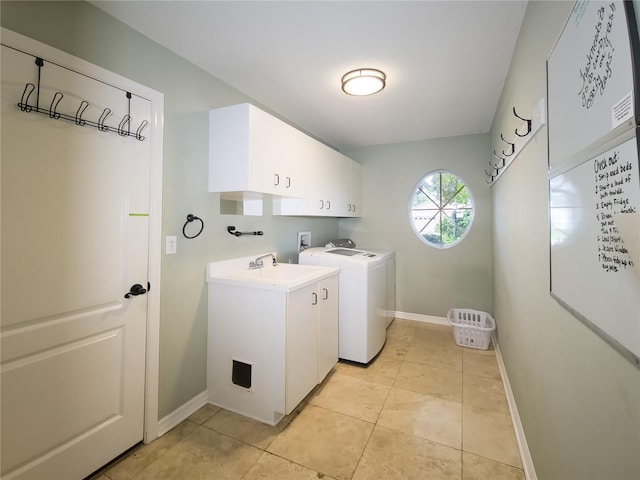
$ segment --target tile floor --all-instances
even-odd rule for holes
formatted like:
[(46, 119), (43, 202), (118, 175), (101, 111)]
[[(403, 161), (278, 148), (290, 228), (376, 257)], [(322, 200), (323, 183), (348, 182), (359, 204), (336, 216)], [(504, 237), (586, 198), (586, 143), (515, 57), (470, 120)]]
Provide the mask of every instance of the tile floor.
[(123, 480), (226, 479), (249, 480), (266, 479), (299, 480), (323, 478), (327, 480), (413, 480), (525, 480), (494, 351), (481, 351), (456, 347), (449, 327), (396, 319), (389, 328), (387, 343), (378, 358), (367, 368), (339, 363), (320, 386), (316, 388), (294, 412), (273, 428), (208, 404), (155, 442), (139, 447), (95, 476), (93, 480)]

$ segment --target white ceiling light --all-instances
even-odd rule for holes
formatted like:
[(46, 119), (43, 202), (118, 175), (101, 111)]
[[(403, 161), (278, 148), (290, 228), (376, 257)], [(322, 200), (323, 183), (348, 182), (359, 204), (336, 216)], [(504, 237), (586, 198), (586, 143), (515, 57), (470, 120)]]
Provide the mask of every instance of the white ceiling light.
[(374, 69), (359, 69), (348, 72), (342, 78), (342, 90), (346, 93), (350, 95), (362, 96), (374, 94), (382, 90), (385, 86), (386, 76), (382, 71)]

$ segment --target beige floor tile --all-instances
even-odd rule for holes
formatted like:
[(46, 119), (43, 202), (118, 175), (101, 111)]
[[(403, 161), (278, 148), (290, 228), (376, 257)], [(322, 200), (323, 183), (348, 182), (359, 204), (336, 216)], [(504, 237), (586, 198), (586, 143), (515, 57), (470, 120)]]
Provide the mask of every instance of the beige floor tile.
[(255, 465), (254, 465), (241, 480), (318, 480), (318, 478), (323, 478), (323, 480), (332, 480), (332, 478), (325, 475), (321, 477), (317, 472), (274, 455), (265, 452)]
[(423, 394), (392, 388), (378, 420), (377, 424), (425, 439), (431, 440), (448, 446), (460, 449), (462, 438), (462, 404)]
[(416, 333), (414, 341), (434, 345), (438, 345), (444, 347), (457, 347), (454, 340), (452, 328), (448, 326), (427, 324), (425, 326), (416, 329)]
[(513, 467), (505, 464), (496, 462), (467, 452), (463, 452), (463, 473), (462, 480), (525, 480), (525, 475), (522, 469)]
[(192, 433), (197, 427), (195, 423), (188, 421), (184, 421), (156, 440), (146, 445), (139, 446), (125, 457), (106, 470), (104, 474), (108, 476), (111, 480), (128, 480), (132, 479), (155, 461), (166, 453), (186, 437)]
[(264, 452), (246, 444), (203, 427), (198, 427), (195, 431), (140, 473), (135, 480), (161, 480), (194, 479), (239, 480), (256, 462)]
[(472, 406), (463, 405), (463, 450), (493, 460), (520, 468), (522, 465), (510, 416), (502, 413), (493, 412)]
[(424, 342), (416, 341), (411, 346), (404, 359), (408, 361), (425, 365), (442, 368), (448, 368), (462, 371), (463, 363), (463, 353), (460, 347), (448, 345), (448, 346), (433, 344), (428, 344)]
[(347, 363), (339, 362), (334, 368), (335, 372), (361, 379), (371, 382), (389, 386), (392, 386), (403, 360), (385, 357), (377, 358), (377, 359), (367, 367), (358, 366)]
[(237, 440), (247, 443), (263, 450), (267, 448), (284, 428), (287, 422), (283, 419), (277, 426), (271, 426), (229, 411), (222, 409), (210, 418), (203, 426), (229, 436)]
[(388, 394), (390, 387), (341, 374), (336, 372), (329, 380), (309, 401), (308, 403), (374, 423), (378, 417)]
[(487, 377), (482, 377), (475, 375), (463, 374), (463, 404), (469, 405), (500, 413), (509, 414), (509, 410), (502, 381)]
[(201, 425), (220, 410), (220, 407), (215, 406), (211, 404), (206, 404), (188, 418), (188, 420), (197, 424)]
[(465, 348), (463, 349), (463, 373), (470, 374), (501, 380), (500, 372), (494, 350), (480, 350)]
[(412, 342), (416, 332), (416, 328), (412, 322), (400, 319), (395, 319), (387, 329), (387, 341), (388, 339), (403, 341), (408, 343)]
[(411, 342), (403, 339), (387, 338), (387, 339), (382, 349), (374, 363), (378, 361), (381, 358), (393, 360), (397, 360), (402, 361), (409, 350), (411, 346)]
[(376, 426), (352, 480), (459, 480), (461, 476), (461, 451), (394, 430)]
[(454, 369), (446, 368), (433, 367), (426, 365), (405, 361), (401, 367), (394, 383), (394, 387), (419, 393), (436, 396), (445, 399), (462, 403), (462, 376), (461, 372)]
[(340, 480), (350, 480), (353, 473), (373, 429), (373, 424), (351, 417), (308, 404), (304, 409), (276, 439), (269, 447), (267, 451), (316, 471), (330, 476)]

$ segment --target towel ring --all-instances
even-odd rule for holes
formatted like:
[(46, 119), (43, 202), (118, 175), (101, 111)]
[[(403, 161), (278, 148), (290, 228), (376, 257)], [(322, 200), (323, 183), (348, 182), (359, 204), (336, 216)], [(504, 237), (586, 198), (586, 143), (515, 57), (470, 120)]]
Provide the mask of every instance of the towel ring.
[[(204, 228), (204, 224), (203, 220), (196, 216), (192, 214), (188, 214), (186, 218), (187, 218), (182, 230), (184, 238), (191, 239), (198, 237), (202, 232)], [(186, 230), (187, 225), (192, 222), (198, 220), (201, 224), (200, 230), (194, 235), (192, 236), (187, 235)]]

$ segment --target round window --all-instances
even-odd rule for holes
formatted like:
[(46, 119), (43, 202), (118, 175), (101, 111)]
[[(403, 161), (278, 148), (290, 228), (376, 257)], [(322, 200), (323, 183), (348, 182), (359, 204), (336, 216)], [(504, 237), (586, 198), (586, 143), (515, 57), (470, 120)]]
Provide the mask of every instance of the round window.
[(449, 248), (460, 242), (469, 230), (474, 216), (473, 199), (470, 191), (464, 182), (457, 176), (447, 171), (437, 171), (428, 174), (418, 183), (411, 197), (409, 207), (409, 215), (411, 224), (416, 235), (425, 243), (436, 248)]

